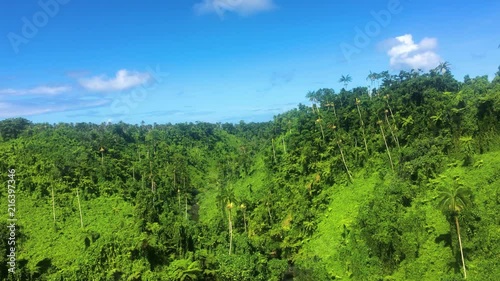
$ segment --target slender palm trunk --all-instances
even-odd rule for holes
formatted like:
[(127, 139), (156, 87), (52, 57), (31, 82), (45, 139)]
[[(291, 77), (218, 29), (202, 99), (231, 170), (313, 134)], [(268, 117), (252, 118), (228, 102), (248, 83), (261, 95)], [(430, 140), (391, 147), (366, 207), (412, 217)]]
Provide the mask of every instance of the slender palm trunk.
[(179, 213), (181, 209), (180, 202), (180, 190), (178, 187), (177, 191), (178, 203), (178, 207)]
[[(178, 209), (180, 212), (180, 190), (181, 189), (177, 188), (178, 204)], [(174, 178), (173, 176), (174, 182), (174, 191), (176, 188), (176, 174), (174, 169)]]
[(266, 205), (267, 205), (267, 209), (271, 224), (273, 221), (273, 219), (270, 211), (269, 202), (267, 202)]
[(243, 217), (244, 220), (244, 229), (245, 233), (247, 233), (247, 229), (246, 216), (246, 212), (244, 209), (243, 214), (244, 219)]
[(464, 258), (463, 253), (462, 243), (461, 240), (460, 229), (459, 225), (458, 218), (459, 217), (455, 216), (455, 220), (457, 231), (458, 236), (459, 244), (461, 255), (462, 262), (464, 274), (464, 279), (466, 279), (466, 271)]
[(386, 148), (389, 158), (392, 170), (394, 171), (394, 167), (392, 159), (388, 145), (386, 139), (384, 131), (382, 126), (382, 122), (380, 120), (379, 124), (381, 131), (385, 144)]
[(390, 129), (392, 137), (393, 137), (393, 139), (398, 147), (398, 150), (400, 150), (400, 148), (399, 141), (392, 128), (392, 126), (387, 116), (387, 111), (385, 114), (385, 119)]
[(274, 139), (272, 139), (272, 143), (273, 155), (274, 162), (276, 162), (276, 154), (274, 144)]
[(185, 218), (187, 221), (188, 217), (188, 210), (187, 199), (187, 195), (185, 195)]
[(391, 108), (387, 100), (386, 99), (386, 103), (389, 109), (391, 116), (392, 120), (393, 118), (393, 123), (396, 124), (396, 122)]
[(361, 127), (364, 141), (365, 149), (365, 150), (368, 155), (368, 149), (365, 135), (364, 124), (360, 111), (358, 102), (356, 102), (358, 112), (360, 120)]
[(232, 226), (231, 209), (230, 207), (229, 209), (228, 217), (229, 229), (230, 238), (229, 245), (229, 255), (231, 255), (232, 249), (233, 230)]
[(84, 227), (83, 224), (83, 217), (81, 207), (79, 193), (78, 188), (77, 190), (77, 197), (79, 210), (80, 216), (81, 225), (82, 229)]
[[(149, 164), (150, 168), (150, 173), (151, 187), (151, 191), (154, 192), (154, 178), (152, 170), (152, 161), (150, 160), (149, 162), (150, 166)], [(149, 157), (149, 152), (148, 154), (148, 159)]]
[(282, 142), (284, 154), (286, 154), (286, 148), (284, 139), (284, 135), (282, 138)]
[(54, 226), (56, 223), (55, 208), (55, 204), (54, 189), (53, 184), (52, 187), (52, 200), (53, 214)]
[(352, 176), (347, 166), (345, 158), (339, 142), (337, 142), (341, 155), (343, 163), (345, 167), (345, 168), (350, 180), (353, 181)]
[(322, 134), (322, 138), (324, 142), (325, 138), (325, 137), (323, 128), (321, 123), (319, 124), (320, 126), (321, 132)]

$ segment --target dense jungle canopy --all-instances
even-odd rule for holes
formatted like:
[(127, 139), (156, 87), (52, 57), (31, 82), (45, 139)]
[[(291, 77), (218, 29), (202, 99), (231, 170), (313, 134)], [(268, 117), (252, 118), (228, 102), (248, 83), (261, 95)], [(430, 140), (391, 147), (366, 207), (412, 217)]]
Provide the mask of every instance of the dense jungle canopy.
[[(14, 275), (7, 273), (8, 234), (7, 221), (1, 220), (0, 276), (2, 280), (380, 280), (463, 280), (500, 280), (500, 70), (491, 82), (486, 76), (456, 80), (445, 63), (429, 72), (414, 71), (370, 73), (367, 82), (371, 86), (349, 89), (350, 76), (342, 77), (342, 90), (320, 89), (306, 94), (312, 104), (303, 104), (264, 123), (219, 123), (149, 124), (33, 123), (23, 117), (0, 121), (0, 170), (6, 186), (8, 170), (15, 169), (16, 193), (16, 271)], [(7, 216), (7, 192), (0, 192), (0, 206)]]

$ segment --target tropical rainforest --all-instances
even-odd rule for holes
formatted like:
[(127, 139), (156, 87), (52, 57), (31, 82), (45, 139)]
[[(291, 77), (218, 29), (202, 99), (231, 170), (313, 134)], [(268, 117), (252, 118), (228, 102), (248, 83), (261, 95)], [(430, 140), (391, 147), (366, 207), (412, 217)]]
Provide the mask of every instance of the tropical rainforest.
[(325, 88), (305, 93), (310, 102), (278, 115), (271, 122), (149, 124), (103, 123), (34, 123), (22, 117), (0, 121), (0, 166), (4, 187), (0, 195), (1, 210), (7, 218), (9, 170), (15, 169), (16, 255), (15, 272), (8, 272), (9, 230), (7, 220), (0, 220), (0, 279), (5, 280), (369, 280), (500, 280), (500, 107), (500, 69), (491, 81), (485, 76), (456, 80), (445, 62), (429, 72), (416, 71), (369, 73), (366, 87), (349, 88), (350, 75), (343, 76), (340, 81), (343, 87), (340, 91)]

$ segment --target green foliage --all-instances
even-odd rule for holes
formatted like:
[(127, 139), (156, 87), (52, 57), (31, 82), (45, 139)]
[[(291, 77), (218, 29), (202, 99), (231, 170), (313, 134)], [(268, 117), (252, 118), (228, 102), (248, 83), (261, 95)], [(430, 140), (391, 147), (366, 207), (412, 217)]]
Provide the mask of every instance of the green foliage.
[[(320, 89), (306, 94), (313, 106), (300, 105), (266, 123), (212, 124), (207, 123), (136, 125), (123, 124), (34, 124), (23, 118), (0, 121), (0, 170), (17, 169), (18, 267), (14, 276), (7, 273), (5, 240), (1, 259), (0, 280), (290, 280), (457, 280), (462, 278), (461, 252), (469, 280), (495, 280), (500, 278), (498, 259), (500, 255), (500, 173), (498, 169), (500, 154), (500, 85), (498, 75), (491, 83), (486, 77), (466, 78), (463, 83), (453, 79), (448, 64), (444, 63), (427, 73), (412, 71), (370, 73), (373, 90), (360, 87), (347, 91), (351, 76), (342, 76), (343, 89), (337, 94), (333, 89)], [(7, 210), (5, 193), (0, 193), (0, 207)], [(7, 236), (4, 222), (0, 235)], [(460, 236), (462, 252), (457, 242)]]

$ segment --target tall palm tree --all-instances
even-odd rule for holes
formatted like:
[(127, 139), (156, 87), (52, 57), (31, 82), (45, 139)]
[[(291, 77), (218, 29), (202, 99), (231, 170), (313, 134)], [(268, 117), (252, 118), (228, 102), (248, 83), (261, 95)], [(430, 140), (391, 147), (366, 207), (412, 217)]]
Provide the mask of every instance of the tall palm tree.
[(377, 78), (376, 73), (375, 73), (370, 70), (370, 71), (369, 75), (368, 75), (366, 80), (370, 80), (370, 88), (369, 93), (371, 98), (371, 96), (374, 84), (374, 82)]
[(440, 62), (438, 66), (435, 69), (435, 71), (441, 74), (444, 74), (450, 71), (450, 66), (452, 65), (448, 62), (446, 61), (444, 62)]
[(470, 199), (470, 190), (461, 186), (456, 186), (450, 189), (441, 188), (440, 192), (440, 199), (439, 204), (445, 214), (449, 217), (453, 218), (456, 226), (462, 262), (464, 277), (466, 280), (466, 271), (462, 245), (460, 232), (460, 228), (458, 218), (459, 213), (470, 205), (469, 197)]
[(339, 80), (339, 83), (343, 83), (344, 84), (344, 88), (347, 88), (347, 86), (352, 80), (351, 76), (349, 74), (345, 76), (343, 74)]
[(373, 73), (373, 76), (374, 78), (377, 82), (377, 88), (381, 87), (380, 86), (380, 82), (379, 80), (383, 78), (381, 73)]
[(313, 113), (314, 113), (315, 109), (315, 107), (317, 112), (319, 115), (319, 110), (317, 106), (316, 106), (316, 102), (317, 104), (319, 100), (318, 98), (319, 96), (316, 92), (310, 91), (312, 92), (308, 92), (306, 96), (309, 100), (310, 101), (311, 101)]
[(368, 78), (366, 79), (371, 81), (371, 84), (372, 86), (376, 78), (375, 72), (374, 74), (370, 69), (370, 72), (367, 77)]

